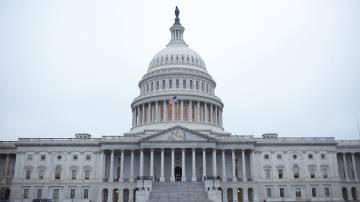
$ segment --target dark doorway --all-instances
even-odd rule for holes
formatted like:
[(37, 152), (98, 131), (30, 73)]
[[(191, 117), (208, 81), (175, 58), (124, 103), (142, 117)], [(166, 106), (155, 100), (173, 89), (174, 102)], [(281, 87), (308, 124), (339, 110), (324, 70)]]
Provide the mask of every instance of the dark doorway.
[(113, 202), (118, 202), (119, 200), (119, 190), (118, 189), (114, 189), (113, 192)]
[(182, 173), (182, 168), (180, 167), (176, 167), (175, 170), (175, 181), (181, 181)]
[(344, 201), (348, 201), (348, 195), (347, 188), (343, 187), (342, 189), (342, 193)]
[(229, 202), (233, 202), (233, 189), (232, 188), (228, 188), (227, 191), (227, 201)]
[(123, 192), (123, 202), (129, 202), (129, 189), (124, 189)]

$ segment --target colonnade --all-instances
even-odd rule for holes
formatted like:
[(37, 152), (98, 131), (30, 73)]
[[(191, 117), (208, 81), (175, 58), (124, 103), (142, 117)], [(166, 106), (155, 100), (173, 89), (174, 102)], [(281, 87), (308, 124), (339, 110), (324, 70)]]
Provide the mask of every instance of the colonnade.
[[(186, 181), (186, 151), (191, 150), (191, 160), (192, 164), (191, 169), (191, 181), (197, 181), (199, 180), (198, 176), (201, 177), (202, 180), (208, 179), (215, 179), (220, 178), (224, 181), (228, 181), (226, 169), (226, 153), (231, 151), (232, 179), (233, 182), (239, 181), (247, 181), (253, 179), (254, 161), (254, 156), (255, 154), (253, 150), (218, 149), (214, 148), (171, 148), (167, 149), (163, 148), (151, 148), (149, 149), (139, 149), (139, 168), (134, 168), (135, 154), (135, 150), (130, 150), (130, 172), (129, 181), (131, 182), (135, 181), (135, 177), (142, 179), (154, 179), (154, 150), (160, 150), (160, 176), (159, 181), (165, 181), (165, 163), (170, 164), (171, 175), (170, 176), (170, 181), (175, 181), (175, 151), (181, 151), (181, 162), (182, 174), (181, 181)], [(114, 181), (114, 154), (116, 151), (120, 151), (120, 172), (118, 180), (123, 183), (124, 179), (124, 160), (125, 150), (107, 150), (110, 155), (109, 183)], [(149, 176), (144, 176), (144, 150), (148, 151), (150, 156)], [(196, 169), (196, 153), (198, 152), (202, 153), (202, 176), (199, 176)], [(242, 172), (241, 179), (239, 176), (240, 173), (237, 174), (236, 161), (237, 157), (236, 156), (240, 151), (242, 160), (241, 167)], [(210, 152), (212, 157), (212, 173), (207, 173), (207, 153)], [(247, 170), (245, 157), (247, 152), (249, 155), (250, 161), (250, 176), (247, 176)], [(218, 165), (217, 157), (220, 152), (221, 156), (222, 173), (217, 172), (217, 163)], [(101, 172), (104, 177), (105, 169), (105, 152), (102, 152), (101, 161), (103, 163)], [(171, 157), (171, 162), (165, 162), (165, 153), (170, 151)], [(139, 176), (134, 176), (134, 169), (139, 169)]]
[(173, 121), (184, 121), (203, 122), (215, 125), (222, 127), (222, 107), (216, 104), (206, 102), (190, 100), (178, 100), (172, 103), (168, 100), (163, 100), (159, 101), (150, 102), (138, 105), (134, 107), (132, 113), (133, 113), (132, 126), (134, 127), (136, 126), (154, 122)]
[[(357, 164), (356, 158), (356, 154), (360, 154), (358, 153), (350, 152), (346, 152), (344, 153), (337, 153), (338, 161), (339, 159), (342, 163), (343, 167), (342, 167), (344, 174), (344, 179), (342, 180), (348, 181), (352, 180), (356, 181), (360, 181), (359, 175), (358, 172), (358, 167), (360, 168), (360, 160)], [(341, 168), (339, 165), (339, 173), (341, 177), (341, 175), (340, 170), (341, 172)], [(347, 158), (348, 157), (350, 158)]]

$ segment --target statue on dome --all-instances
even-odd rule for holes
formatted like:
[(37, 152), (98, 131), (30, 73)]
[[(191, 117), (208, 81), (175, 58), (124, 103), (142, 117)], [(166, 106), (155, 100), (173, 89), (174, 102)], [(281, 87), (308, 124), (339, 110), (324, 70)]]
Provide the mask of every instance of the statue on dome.
[(180, 13), (178, 7), (176, 5), (175, 13), (177, 19)]

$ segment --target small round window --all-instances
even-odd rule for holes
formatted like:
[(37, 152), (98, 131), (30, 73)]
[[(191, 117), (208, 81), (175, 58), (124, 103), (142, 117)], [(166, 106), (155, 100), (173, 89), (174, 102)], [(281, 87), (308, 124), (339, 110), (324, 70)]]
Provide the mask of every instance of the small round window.
[(297, 159), (297, 155), (295, 153), (293, 156), (293, 159)]
[(60, 156), (59, 154), (57, 157), (58, 160), (61, 160), (62, 158), (61, 154)]

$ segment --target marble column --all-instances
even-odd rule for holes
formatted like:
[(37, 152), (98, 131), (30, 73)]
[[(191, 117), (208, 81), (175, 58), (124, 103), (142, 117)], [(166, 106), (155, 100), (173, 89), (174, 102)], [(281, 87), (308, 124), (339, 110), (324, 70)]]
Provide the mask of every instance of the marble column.
[(343, 161), (345, 173), (345, 181), (348, 181), (349, 177), (348, 173), (347, 164), (346, 157), (346, 153), (343, 153), (343, 157), (342, 155), (343, 159)]
[(186, 151), (183, 147), (182, 152), (182, 176), (181, 181), (184, 182), (186, 181), (186, 173), (185, 158)]
[(252, 158), (251, 164), (251, 168), (252, 166), (251, 171), (251, 176), (254, 182), (256, 180), (254, 179), (256, 175), (255, 174), (255, 168), (256, 170), (255, 166), (256, 168), (255, 161), (255, 150), (252, 150), (251, 153), (251, 158), (252, 156), (251, 160)]
[(148, 110), (147, 123), (150, 123), (151, 121), (151, 102), (149, 102), (148, 105)]
[(216, 177), (217, 175), (217, 169), (216, 154), (216, 148), (214, 148), (213, 151), (213, 176)]
[(6, 154), (5, 170), (4, 174), (6, 178), (8, 176), (9, 172), (9, 166), (10, 154)]
[(218, 125), (218, 108), (215, 104), (215, 124)]
[(158, 101), (156, 101), (155, 104), (155, 122), (158, 122), (159, 120), (159, 114)]
[(205, 179), (206, 173), (206, 150), (204, 147), (203, 152), (203, 181)]
[(119, 182), (123, 182), (124, 179), (123, 175), (124, 177), (124, 150), (121, 150), (121, 154), (120, 169), (120, 173)]
[(163, 121), (167, 121), (167, 105), (166, 100), (164, 100), (163, 111), (164, 115), (163, 113)]
[(188, 121), (192, 121), (193, 120), (192, 117), (192, 100), (189, 100), (189, 106), (188, 110), (189, 108), (188, 112), (189, 110), (188, 115)]
[(171, 149), (171, 176), (170, 181), (174, 182), (175, 181), (174, 170), (174, 149)]
[(142, 124), (146, 123), (145, 122), (145, 104), (142, 104), (142, 111), (141, 109), (142, 113)]
[(134, 150), (131, 150), (131, 158), (130, 162), (131, 160), (130, 165), (130, 177), (129, 181), (132, 182), (134, 181)]
[(208, 123), (208, 118), (209, 116), (207, 103), (204, 103), (204, 109), (205, 113), (204, 122), (207, 123)]
[(181, 112), (180, 117), (181, 121), (184, 121), (184, 100), (181, 100), (181, 111), (180, 109)]
[(210, 104), (210, 123), (213, 124), (213, 106), (214, 105)]
[(195, 149), (194, 147), (192, 150), (192, 180), (193, 182), (197, 181), (196, 176), (196, 158), (195, 160), (196, 156)]
[(233, 182), (237, 182), (236, 171), (235, 156), (235, 152), (236, 151), (232, 150), (232, 170)]
[(161, 149), (161, 168), (160, 181), (163, 182), (165, 181), (164, 174), (164, 149)]
[(173, 100), (172, 105), (172, 121), (175, 121), (176, 119), (175, 114), (176, 116), (175, 110), (175, 106), (177, 102), (174, 102)]
[(226, 164), (225, 160), (226, 162), (225, 157), (225, 151), (223, 148), (222, 153), (222, 165), (223, 175), (222, 179), (223, 177), (223, 182), (226, 182), (227, 181), (226, 172)]
[(111, 154), (110, 165), (110, 169), (109, 182), (113, 182), (113, 174), (114, 160), (114, 152), (116, 151), (112, 150), (111, 149)]
[(100, 165), (101, 163), (100, 168), (100, 174), (99, 178), (100, 178), (102, 182), (104, 178), (104, 173), (105, 161), (104, 163), (105, 159), (105, 154), (104, 150), (101, 150), (100, 155), (100, 162), (101, 160)]
[(197, 121), (200, 122), (201, 121), (200, 116), (200, 101), (197, 101)]
[(140, 167), (139, 165), (140, 169), (139, 167), (140, 171), (140, 177), (143, 177), (144, 165), (144, 153), (143, 149), (140, 149)]
[(242, 167), (243, 177), (243, 181), (247, 181), (246, 172), (246, 170), (245, 161), (246, 163), (245, 158), (245, 150), (242, 150)]
[(357, 171), (356, 166), (355, 157), (355, 153), (351, 153), (352, 159), (352, 163), (354, 174), (354, 179), (355, 181), (359, 180)]
[(153, 147), (150, 151), (150, 176), (153, 177), (154, 177), (153, 167), (155, 166), (153, 166), (154, 160), (154, 151)]

